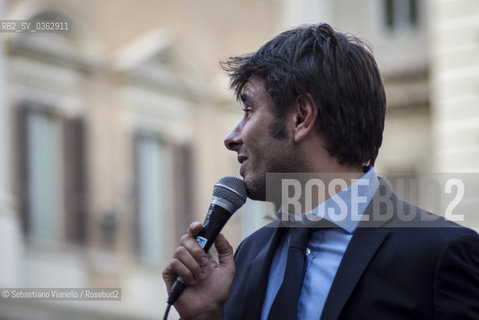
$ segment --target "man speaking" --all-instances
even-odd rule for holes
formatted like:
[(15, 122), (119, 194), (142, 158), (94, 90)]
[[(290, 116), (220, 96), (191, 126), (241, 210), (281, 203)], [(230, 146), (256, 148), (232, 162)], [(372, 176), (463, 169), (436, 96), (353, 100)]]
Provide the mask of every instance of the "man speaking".
[[(168, 291), (179, 276), (188, 287), (174, 305), (183, 320), (192, 319), (389, 319), (479, 319), (479, 236), (474, 232), (419, 209), (397, 198), (384, 181), (376, 176), (374, 165), (382, 140), (386, 103), (383, 85), (373, 56), (359, 39), (335, 31), (327, 24), (301, 26), (280, 34), (252, 54), (231, 58), (222, 64), (229, 74), (232, 88), (243, 105), (244, 117), (225, 139), (225, 146), (236, 153), (248, 195), (252, 199), (266, 201), (270, 186), (267, 182), (267, 174), (327, 174), (326, 185), (343, 180), (326, 189), (324, 201), (314, 201), (310, 211), (321, 215), (320, 223), (310, 223), (304, 218), (300, 226), (275, 222), (257, 231), (243, 241), (235, 252), (223, 235), (219, 235), (215, 242), (219, 262), (208, 257), (195, 239), (202, 226), (197, 222), (191, 225), (163, 274)], [(404, 212), (415, 213), (412, 219), (403, 219)], [(281, 212), (288, 216), (289, 208), (282, 208)], [(299, 203), (308, 204), (302, 197)]]

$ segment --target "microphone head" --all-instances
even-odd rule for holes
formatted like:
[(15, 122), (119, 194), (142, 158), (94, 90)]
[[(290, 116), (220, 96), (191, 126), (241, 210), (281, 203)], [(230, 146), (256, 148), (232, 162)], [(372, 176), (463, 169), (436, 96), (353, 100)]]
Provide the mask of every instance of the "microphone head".
[(237, 210), (246, 202), (247, 196), (246, 186), (243, 180), (235, 177), (229, 176), (225, 176), (220, 179), (214, 186), (213, 191), (213, 201), (231, 213), (233, 213)]

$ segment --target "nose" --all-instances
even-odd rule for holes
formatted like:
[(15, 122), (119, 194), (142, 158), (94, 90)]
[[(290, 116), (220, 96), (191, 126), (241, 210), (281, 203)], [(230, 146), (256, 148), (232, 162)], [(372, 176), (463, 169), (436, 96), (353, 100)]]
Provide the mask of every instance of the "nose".
[(239, 148), (242, 144), (241, 129), (240, 127), (241, 123), (240, 123), (225, 137), (224, 142), (224, 144), (227, 149), (238, 152)]

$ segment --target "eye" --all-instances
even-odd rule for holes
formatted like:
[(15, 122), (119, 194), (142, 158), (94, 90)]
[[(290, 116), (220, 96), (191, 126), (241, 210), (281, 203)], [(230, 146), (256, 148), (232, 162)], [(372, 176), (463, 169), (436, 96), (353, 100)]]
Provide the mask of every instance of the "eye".
[(242, 107), (242, 109), (247, 117), (248, 116), (253, 112), (253, 109), (248, 107)]

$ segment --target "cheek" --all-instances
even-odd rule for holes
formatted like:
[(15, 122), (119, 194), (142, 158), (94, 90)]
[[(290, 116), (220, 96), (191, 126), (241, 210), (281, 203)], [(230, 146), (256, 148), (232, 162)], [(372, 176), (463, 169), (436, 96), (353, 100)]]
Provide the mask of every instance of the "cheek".
[(244, 126), (244, 127), (242, 131), (242, 140), (247, 149), (250, 149), (255, 147), (260, 141), (257, 141), (261, 139), (261, 134), (258, 129), (258, 128), (255, 127), (253, 123), (249, 123)]
[(285, 125), (284, 121), (278, 120), (273, 120), (268, 127), (268, 132), (271, 136), (272, 137), (276, 139), (284, 139), (288, 138), (288, 133), (286, 129), (286, 125)]

